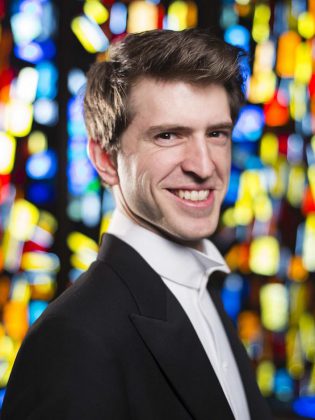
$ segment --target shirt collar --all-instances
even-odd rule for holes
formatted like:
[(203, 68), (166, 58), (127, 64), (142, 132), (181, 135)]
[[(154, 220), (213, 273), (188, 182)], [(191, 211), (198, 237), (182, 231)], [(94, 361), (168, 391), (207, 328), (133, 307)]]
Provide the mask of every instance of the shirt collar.
[(222, 256), (212, 242), (208, 240), (203, 240), (204, 253), (191, 248), (173, 242), (153, 232), (146, 229), (135, 223), (116, 208), (114, 212), (107, 232), (114, 235), (134, 248), (159, 275), (167, 279), (190, 288), (198, 289), (206, 287), (205, 274), (209, 275), (213, 271), (218, 270), (226, 272), (230, 271), (225, 262)]

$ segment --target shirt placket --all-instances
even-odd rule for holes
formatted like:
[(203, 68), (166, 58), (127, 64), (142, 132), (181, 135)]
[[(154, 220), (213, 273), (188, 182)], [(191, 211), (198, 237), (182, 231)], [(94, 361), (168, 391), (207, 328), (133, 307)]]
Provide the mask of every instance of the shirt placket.
[(211, 346), (213, 350), (211, 353), (214, 357), (215, 371), (222, 388), (232, 410), (235, 416), (232, 402), (229, 394), (229, 390), (227, 378), (228, 370), (228, 365), (225, 348), (220, 341), (219, 336), (223, 331), (217, 331), (218, 327), (224, 329), (218, 317), (211, 298), (207, 294), (207, 290), (206, 285), (211, 274), (217, 269), (215, 267), (205, 273), (199, 295), (199, 307), (205, 324), (207, 328), (208, 336), (210, 336), (212, 341)]

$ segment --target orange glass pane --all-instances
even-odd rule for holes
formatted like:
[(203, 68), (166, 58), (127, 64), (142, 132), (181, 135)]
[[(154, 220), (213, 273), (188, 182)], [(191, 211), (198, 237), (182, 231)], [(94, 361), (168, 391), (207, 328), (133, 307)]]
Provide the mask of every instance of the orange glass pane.
[(267, 126), (273, 127), (286, 125), (289, 120), (289, 111), (288, 107), (282, 104), (280, 104), (277, 98), (276, 94), (273, 99), (269, 102), (264, 105), (265, 122)]
[(23, 339), (28, 329), (28, 315), (27, 304), (23, 302), (17, 301), (10, 301), (4, 306), (3, 317), (3, 322), (7, 333), (13, 340), (20, 341)]
[(308, 273), (305, 269), (303, 265), (302, 258), (299, 256), (293, 256), (290, 261), (288, 268), (288, 274), (289, 278), (297, 282), (302, 282), (308, 279)]
[(255, 312), (249, 311), (244, 311), (239, 314), (238, 320), (238, 329), (239, 335), (242, 341), (249, 342), (257, 339), (261, 332), (261, 326), (259, 316)]
[(292, 31), (287, 32), (282, 34), (279, 38), (276, 69), (277, 74), (281, 77), (294, 77), (295, 63), (296, 57), (296, 50), (301, 41), (300, 36), (296, 32)]

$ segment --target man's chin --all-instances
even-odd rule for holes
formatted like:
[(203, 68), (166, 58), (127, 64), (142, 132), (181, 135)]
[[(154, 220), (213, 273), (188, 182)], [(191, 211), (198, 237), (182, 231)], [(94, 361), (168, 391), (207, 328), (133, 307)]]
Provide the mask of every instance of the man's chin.
[(184, 242), (196, 242), (201, 241), (206, 238), (209, 238), (215, 231), (217, 227), (217, 221), (211, 220), (207, 219), (206, 224), (205, 222), (201, 223), (196, 223), (196, 221), (191, 221), (186, 223), (179, 227), (177, 236)]

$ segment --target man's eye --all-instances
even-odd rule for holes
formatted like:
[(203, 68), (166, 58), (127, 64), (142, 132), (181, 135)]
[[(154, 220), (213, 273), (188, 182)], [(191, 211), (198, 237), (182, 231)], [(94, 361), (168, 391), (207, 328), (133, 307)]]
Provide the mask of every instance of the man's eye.
[(169, 140), (173, 138), (175, 135), (174, 133), (170, 132), (162, 132), (164, 133), (160, 133), (157, 135), (156, 136), (157, 139)]
[(214, 138), (224, 137), (226, 138), (230, 136), (229, 132), (221, 131), (217, 130), (219, 131), (213, 131), (208, 134), (209, 137), (216, 137)]
[(210, 133), (210, 136), (213, 137), (219, 137), (221, 134), (222, 133), (218, 131), (214, 131)]

